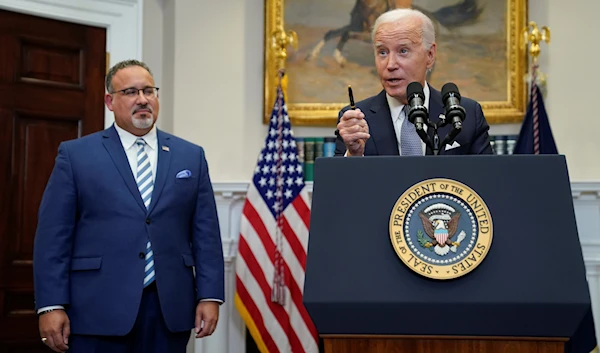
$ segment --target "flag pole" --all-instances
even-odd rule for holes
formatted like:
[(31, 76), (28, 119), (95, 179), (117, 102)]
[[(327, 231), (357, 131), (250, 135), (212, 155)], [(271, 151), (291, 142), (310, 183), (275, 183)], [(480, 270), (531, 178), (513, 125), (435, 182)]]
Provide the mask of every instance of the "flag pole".
[(539, 66), (538, 59), (540, 52), (540, 43), (543, 41), (550, 43), (550, 30), (547, 26), (538, 27), (537, 23), (530, 21), (528, 26), (523, 29), (523, 47), (530, 43), (529, 52), (532, 59), (531, 73), (530, 92), (531, 101), (533, 112), (533, 154), (540, 154), (540, 136), (538, 106), (538, 92), (539, 88), (538, 83), (538, 76)]

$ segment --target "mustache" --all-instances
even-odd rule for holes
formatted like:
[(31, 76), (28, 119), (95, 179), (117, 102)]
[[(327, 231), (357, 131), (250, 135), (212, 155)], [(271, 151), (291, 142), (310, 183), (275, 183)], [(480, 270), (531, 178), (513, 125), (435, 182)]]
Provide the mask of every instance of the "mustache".
[(133, 109), (132, 114), (134, 114), (141, 110), (146, 110), (153, 114), (153, 108), (149, 105), (140, 105)]

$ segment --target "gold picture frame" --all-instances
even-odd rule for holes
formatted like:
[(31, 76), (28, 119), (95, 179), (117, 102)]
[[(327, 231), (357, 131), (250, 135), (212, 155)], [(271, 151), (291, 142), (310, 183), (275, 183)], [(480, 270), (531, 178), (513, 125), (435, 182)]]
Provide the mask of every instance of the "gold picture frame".
[[(335, 61), (332, 49), (340, 38), (330, 41), (329, 53), (319, 52), (323, 65), (304, 68), (296, 73), (296, 63), (302, 64), (303, 57), (308, 57), (307, 53), (315, 50), (318, 35), (322, 36), (331, 17), (321, 19), (320, 30), (302, 24), (306, 22), (318, 22), (318, 15), (308, 14), (309, 9), (329, 3), (329, 8), (339, 8), (350, 5), (362, 0), (265, 0), (265, 18), (264, 123), (268, 125), (276, 94), (276, 88), (279, 80), (278, 71), (281, 60), (281, 51), (277, 52), (274, 37), (277, 31), (291, 31), (297, 33), (299, 46), (297, 50), (289, 47), (285, 64), (286, 78), (284, 85), (289, 116), (294, 126), (335, 126), (339, 110), (348, 104), (346, 90), (341, 87), (343, 83), (352, 85), (356, 101), (375, 95), (382, 89), (380, 85), (378, 91), (371, 85), (369, 91), (362, 92), (354, 85), (353, 81), (373, 80), (374, 84), (379, 84), (373, 65), (371, 72), (372, 77), (357, 77), (358, 68), (369, 71), (369, 65), (364, 64), (364, 56), (362, 67), (356, 66), (347, 68)], [(485, 21), (494, 21), (499, 29), (495, 39), (496, 47), (492, 47), (489, 40), (479, 38), (479, 46), (486, 46), (487, 52), (477, 58), (471, 58), (471, 64), (477, 65), (492, 60), (500, 61), (487, 63), (493, 70), (479, 67), (478, 78), (484, 84), (496, 84), (496, 92), (492, 99), (479, 99), (478, 94), (486, 90), (474, 86), (470, 89), (468, 84), (458, 84), (462, 94), (480, 102), (487, 120), (491, 124), (514, 123), (521, 122), (525, 114), (527, 96), (525, 76), (527, 72), (527, 53), (523, 45), (522, 32), (526, 25), (527, 15), (527, 0), (475, 0), (484, 3)], [(454, 53), (454, 47), (448, 46), (443, 49), (444, 38), (454, 41), (454, 36), (461, 37), (448, 29), (445, 36), (439, 36), (438, 30), (445, 30), (440, 23), (436, 23), (436, 40), (438, 44), (437, 67), (442, 51)], [(331, 99), (317, 102), (304, 100), (294, 85), (303, 86), (304, 91), (315, 95), (335, 93)], [(447, 6), (469, 0), (412, 0), (413, 7), (420, 3), (430, 4), (437, 2)], [(355, 54), (374, 56), (364, 40), (361, 45), (355, 41)], [(350, 12), (339, 12), (339, 21), (350, 19)], [(333, 76), (319, 77), (318, 69), (324, 72), (333, 71)], [(295, 18), (295, 24), (286, 24), (285, 20), (289, 15)], [(456, 56), (453, 61), (469, 60), (468, 55)], [(491, 10), (489, 6), (503, 6), (504, 12)], [(334, 89), (330, 86), (332, 77), (340, 81)], [(313, 77), (313, 83), (300, 82), (306, 77)], [(378, 0), (384, 3), (393, 4), (395, 0)], [(303, 14), (295, 16), (293, 10), (299, 10)], [(306, 6), (308, 2), (314, 2), (318, 5)], [(473, 72), (467, 67), (468, 77)], [(286, 2), (292, 8), (286, 10)], [(479, 23), (485, 29), (486, 23)], [(434, 88), (442, 89), (440, 84)], [(461, 76), (457, 73), (452, 78)], [(305, 22), (302, 16), (309, 20)], [(490, 75), (494, 71), (496, 76)]]

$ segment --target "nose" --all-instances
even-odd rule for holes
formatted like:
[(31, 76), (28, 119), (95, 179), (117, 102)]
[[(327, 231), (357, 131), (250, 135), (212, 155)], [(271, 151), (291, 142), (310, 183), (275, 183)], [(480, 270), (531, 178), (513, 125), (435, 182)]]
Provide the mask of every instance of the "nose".
[(393, 52), (388, 55), (388, 58), (386, 67), (388, 71), (393, 71), (399, 68), (397, 55)]
[(144, 105), (148, 103), (148, 100), (146, 96), (144, 95), (143, 90), (140, 90), (139, 92), (138, 90), (138, 94), (136, 99), (136, 103), (141, 104), (139, 105)]

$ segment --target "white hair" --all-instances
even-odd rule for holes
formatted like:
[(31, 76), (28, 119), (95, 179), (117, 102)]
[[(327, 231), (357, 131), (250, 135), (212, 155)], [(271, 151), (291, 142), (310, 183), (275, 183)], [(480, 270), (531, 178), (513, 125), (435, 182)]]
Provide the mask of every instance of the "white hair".
[(435, 41), (435, 31), (434, 26), (430, 18), (421, 12), (417, 10), (406, 8), (400, 8), (388, 11), (380, 15), (375, 22), (372, 31), (372, 41), (375, 42), (375, 34), (379, 26), (385, 23), (391, 23), (410, 18), (420, 18), (422, 23), (422, 31), (421, 35), (422, 39), (422, 44), (426, 50), (429, 50)]

